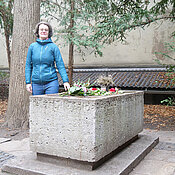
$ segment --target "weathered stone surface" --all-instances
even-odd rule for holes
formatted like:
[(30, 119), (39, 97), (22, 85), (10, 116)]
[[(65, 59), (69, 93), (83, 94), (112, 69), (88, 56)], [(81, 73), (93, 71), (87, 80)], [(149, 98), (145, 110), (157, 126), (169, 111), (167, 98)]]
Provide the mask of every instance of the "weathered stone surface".
[(9, 159), (14, 158), (14, 156), (5, 152), (1, 151), (0, 152), (0, 169), (4, 163)]
[(11, 141), (11, 138), (0, 138), (0, 144), (1, 144), (5, 142)]
[(82, 161), (95, 162), (99, 160), (138, 134), (143, 128), (143, 92), (134, 92), (136, 91), (124, 93), (124, 94), (100, 97), (60, 97), (57, 95), (30, 96), (30, 142), (31, 150), (40, 153), (61, 157), (74, 159)]
[[(139, 163), (155, 146), (158, 142), (158, 137), (153, 137), (145, 135), (139, 134), (139, 139), (133, 142), (133, 143), (123, 150), (118, 154), (114, 156), (108, 161), (104, 163), (104, 164), (94, 171), (90, 171), (86, 169), (74, 168), (73, 168), (66, 163), (65, 165), (59, 164), (50, 163), (48, 160), (45, 161), (36, 159), (36, 154), (29, 151), (25, 156), (20, 156), (14, 159), (12, 159), (8, 162), (2, 167), (3, 175), (4, 175), (4, 172), (8, 172), (13, 174), (26, 175), (127, 175), (132, 171)], [(139, 175), (142, 175), (146, 172), (148, 175), (147, 171), (139, 171)], [(154, 169), (150, 166), (148, 167), (150, 168), (149, 172), (153, 170)], [(158, 165), (153, 164), (154, 167)], [(169, 175), (168, 172), (167, 174), (163, 174), (165, 175)], [(146, 160), (144, 159), (143, 163)], [(145, 167), (142, 168), (145, 170)], [(136, 175), (135, 172), (134, 175)]]

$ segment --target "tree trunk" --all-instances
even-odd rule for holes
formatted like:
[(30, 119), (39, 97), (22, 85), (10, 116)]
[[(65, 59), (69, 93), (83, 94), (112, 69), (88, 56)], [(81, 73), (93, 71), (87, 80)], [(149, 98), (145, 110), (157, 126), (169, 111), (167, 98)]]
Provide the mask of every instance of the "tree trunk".
[[(68, 66), (69, 74), (68, 72), (69, 81), (70, 85), (72, 85), (73, 71), (73, 66), (74, 60), (73, 55), (74, 45), (72, 41), (69, 46), (69, 62)], [(74, 5), (75, 7), (74, 3), (74, 0), (71, 0), (71, 13), (70, 24), (70, 28), (71, 30), (74, 26), (74, 7), (75, 9)], [(73, 32), (70, 33), (72, 38), (74, 37)]]
[[(12, 26), (11, 21), (13, 17), (12, 11), (13, 7), (13, 3), (12, 0), (8, 2), (8, 7), (5, 8), (6, 4), (5, 6), (5, 2), (1, 2), (3, 3), (3, 6), (2, 5), (0, 11), (1, 15), (0, 16), (1, 16), (3, 23), (4, 32), (5, 36), (6, 44), (6, 49), (8, 61), (9, 69), (10, 69), (11, 54), (10, 41), (10, 37), (12, 33), (11, 34), (12, 28)], [(2, 7), (4, 6), (4, 8)]]
[(7, 55), (9, 68), (10, 69), (11, 60), (11, 56), (10, 43), (10, 38), (9, 40), (10, 36), (5, 30), (5, 32), (6, 46)]
[(27, 52), (29, 46), (34, 40), (33, 30), (37, 22), (38, 23), (40, 19), (40, 0), (15, 0), (14, 3), (14, 20), (12, 40), (11, 62), (10, 71), (10, 78), (9, 91), (8, 106), (6, 116), (6, 126), (10, 128), (26, 128), (28, 125), (29, 100), (29, 96), (30, 94), (26, 91), (25, 78), (25, 63)]
[(68, 71), (69, 82), (71, 86), (72, 85), (73, 73), (73, 48), (74, 46), (72, 42), (71, 42), (69, 46), (69, 62), (68, 69), (69, 73)]

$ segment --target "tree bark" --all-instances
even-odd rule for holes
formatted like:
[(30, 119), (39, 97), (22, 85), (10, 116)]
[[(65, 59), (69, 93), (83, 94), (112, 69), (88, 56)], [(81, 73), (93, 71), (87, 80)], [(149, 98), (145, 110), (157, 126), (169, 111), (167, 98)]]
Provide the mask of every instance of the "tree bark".
[[(70, 85), (72, 85), (73, 73), (73, 69), (74, 57), (73, 59), (74, 51), (74, 45), (72, 41), (71, 42), (69, 46), (69, 61), (68, 68), (69, 72), (68, 73), (69, 81)], [(74, 9), (75, 7), (74, 0), (71, 0), (71, 13), (70, 24), (70, 28), (71, 30), (74, 26)], [(74, 37), (73, 32), (70, 33), (72, 38)]]
[(7, 127), (12, 128), (24, 128), (28, 127), (29, 100), (29, 96), (30, 94), (26, 91), (25, 78), (25, 64), (27, 52), (29, 46), (34, 40), (33, 30), (37, 22), (38, 23), (40, 19), (40, 0), (15, 0), (14, 3), (14, 20), (12, 40), (11, 62), (10, 71), (10, 78), (9, 91), (8, 104), (6, 116), (6, 121), (5, 123)]
[(74, 46), (72, 42), (71, 42), (69, 46), (69, 60), (68, 69), (69, 73), (68, 71), (69, 82), (71, 86), (72, 85), (73, 73), (73, 61), (74, 63), (73, 56), (73, 50)]
[(9, 69), (10, 69), (11, 54), (10, 41), (10, 36), (12, 35), (11, 30), (12, 32), (12, 26), (11, 24), (13, 16), (12, 12), (13, 6), (13, 1), (11, 0), (8, 3), (8, 7), (6, 7), (6, 3), (4, 2), (2, 2), (2, 6), (0, 8), (0, 12), (3, 23), (3, 26), (5, 35), (6, 45), (6, 49), (8, 61)]
[(11, 56), (10, 43), (10, 38), (9, 40), (10, 36), (6, 30), (5, 32), (6, 46), (7, 55), (9, 68), (10, 69), (11, 60)]

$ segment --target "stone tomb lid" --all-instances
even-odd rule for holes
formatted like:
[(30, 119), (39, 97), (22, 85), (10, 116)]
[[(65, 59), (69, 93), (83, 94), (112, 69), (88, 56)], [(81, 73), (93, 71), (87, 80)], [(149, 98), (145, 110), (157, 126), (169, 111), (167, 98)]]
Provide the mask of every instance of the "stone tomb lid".
[(141, 94), (140, 95), (142, 94), (143, 96), (144, 92), (143, 91), (127, 90), (122, 90), (122, 93), (120, 94), (105, 95), (103, 96), (60, 96), (59, 93), (55, 94), (38, 95), (29, 96), (31, 97), (29, 98), (50, 98), (65, 99), (70, 99), (74, 100), (72, 99), (90, 100), (103, 99), (107, 99), (112, 97), (123, 96), (128, 95), (139, 94), (137, 95)]

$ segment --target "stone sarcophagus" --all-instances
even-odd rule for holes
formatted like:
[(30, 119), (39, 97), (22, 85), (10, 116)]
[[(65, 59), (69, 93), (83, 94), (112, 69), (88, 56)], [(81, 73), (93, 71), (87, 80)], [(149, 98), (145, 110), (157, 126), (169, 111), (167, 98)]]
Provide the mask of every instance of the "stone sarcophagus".
[(135, 137), (143, 130), (143, 113), (144, 107), (143, 96), (143, 92), (135, 91), (127, 91), (122, 94), (109, 96), (81, 97), (60, 97), (58, 94), (52, 95), (30, 96), (30, 144), (31, 150), (35, 152), (39, 155), (46, 155), (69, 160), (74, 160), (91, 164), (93, 169), (94, 169), (93, 165), (102, 160), (108, 155), (115, 151), (115, 150)]

